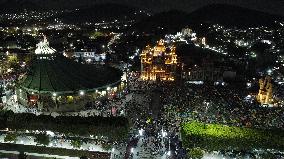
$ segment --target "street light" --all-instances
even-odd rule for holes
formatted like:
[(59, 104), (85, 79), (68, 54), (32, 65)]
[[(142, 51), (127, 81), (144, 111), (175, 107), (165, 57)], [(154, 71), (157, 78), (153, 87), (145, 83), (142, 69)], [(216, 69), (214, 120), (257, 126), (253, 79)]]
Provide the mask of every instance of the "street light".
[(131, 148), (131, 153), (135, 152), (134, 151), (134, 148)]
[(170, 149), (167, 153), (168, 157), (169, 155), (170, 157), (171, 153)]
[(164, 131), (162, 127), (162, 136), (163, 138), (167, 136), (167, 132)]
[(115, 149), (113, 148), (112, 147), (111, 154), (111, 159), (114, 158), (114, 153)]
[(162, 131), (162, 137), (166, 137), (167, 136), (167, 132)]
[(139, 130), (138, 131), (140, 136), (144, 135), (143, 134), (143, 131), (145, 130), (141, 129)]
[(82, 97), (85, 93), (84, 91), (80, 91), (79, 93)]

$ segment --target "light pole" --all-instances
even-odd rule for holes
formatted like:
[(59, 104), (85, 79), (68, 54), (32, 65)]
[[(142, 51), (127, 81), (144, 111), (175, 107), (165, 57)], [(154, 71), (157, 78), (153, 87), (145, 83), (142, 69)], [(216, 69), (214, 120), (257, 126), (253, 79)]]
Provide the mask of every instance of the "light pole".
[(141, 129), (139, 130), (138, 131), (140, 136), (144, 135), (143, 134), (143, 131), (145, 130)]
[(126, 66), (126, 87), (129, 92), (129, 77), (128, 73), (129, 65), (129, 51), (127, 51), (127, 55)]
[(115, 158), (114, 157), (114, 153), (115, 149), (113, 148), (112, 147), (111, 154), (111, 159)]
[(105, 50), (105, 45), (102, 45), (102, 51), (104, 54)]
[(169, 141), (169, 149), (168, 154), (170, 157), (171, 153), (170, 142), (170, 137), (168, 137)]
[(5, 82), (6, 84), (4, 77), (5, 68), (4, 70), (4, 65), (5, 64), (1, 65), (0, 71), (1, 77), (3, 81), (3, 90), (5, 93), (6, 89), (6, 87), (5, 84), (6, 86)]
[(167, 134), (168, 133), (164, 131), (162, 126), (162, 138), (166, 137)]
[(131, 148), (131, 152), (133, 155), (134, 151), (134, 148)]

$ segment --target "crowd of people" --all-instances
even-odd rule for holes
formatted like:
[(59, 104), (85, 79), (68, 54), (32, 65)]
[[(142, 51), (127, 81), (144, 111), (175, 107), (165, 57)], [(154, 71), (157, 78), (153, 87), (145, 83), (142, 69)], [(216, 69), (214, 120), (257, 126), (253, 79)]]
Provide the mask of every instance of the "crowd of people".
[[(162, 103), (165, 93), (163, 89), (163, 82), (142, 81), (137, 77), (133, 76), (129, 82), (129, 86), (133, 94), (131, 99), (126, 105), (126, 109), (127, 115), (133, 123), (135, 131), (133, 135), (139, 138), (137, 146), (133, 153), (129, 153), (130, 158), (145, 158), (149, 157), (160, 158), (173, 158), (180, 159), (185, 156), (185, 152), (182, 148), (181, 143), (178, 136), (179, 130), (179, 121), (168, 117), (163, 108)], [(129, 149), (125, 152), (132, 150)]]
[[(139, 79), (139, 73), (130, 72), (129, 76), (129, 80), (127, 84), (128, 88), (128, 96), (120, 98), (107, 99), (86, 104), (85, 108), (80, 112), (70, 112), (62, 115), (80, 115), (84, 114), (84, 116), (98, 115), (102, 116), (125, 115), (129, 118), (133, 126), (132, 130), (129, 137), (130, 139), (127, 143), (126, 150), (123, 150), (123, 146), (119, 145), (115, 145), (115, 149), (119, 150), (119, 153), (114, 153), (113, 158), (141, 158), (149, 156), (157, 158), (164, 157), (169, 158), (182, 159), (186, 154), (181, 144), (179, 135), (181, 122), (195, 120), (207, 123), (219, 123), (227, 125), (241, 126), (261, 128), (279, 128), (283, 129), (284, 125), (284, 110), (281, 108), (266, 108), (259, 106), (259, 104), (252, 100), (248, 101), (243, 99), (250, 93), (245, 87), (228, 85), (215, 85), (206, 83), (199, 85), (180, 82), (169, 82), (161, 81), (157, 82), (149, 81), (143, 81)], [(35, 113), (34, 110), (27, 110), (28, 112)], [(133, 145), (133, 141), (138, 142)]]
[(260, 106), (257, 102), (253, 100), (249, 102), (244, 100), (248, 93), (245, 89), (240, 89), (240, 87), (232, 86), (229, 85), (225, 86), (216, 86), (208, 84), (197, 85), (191, 84), (182, 84), (182, 86), (167, 83), (163, 87), (164, 95), (165, 95), (163, 103), (165, 107), (169, 112), (173, 112), (186, 119), (196, 120), (201, 121), (208, 123), (220, 123), (229, 125), (242, 126), (262, 128), (283, 128), (284, 124), (284, 111), (281, 107), (271, 108), (264, 107)]

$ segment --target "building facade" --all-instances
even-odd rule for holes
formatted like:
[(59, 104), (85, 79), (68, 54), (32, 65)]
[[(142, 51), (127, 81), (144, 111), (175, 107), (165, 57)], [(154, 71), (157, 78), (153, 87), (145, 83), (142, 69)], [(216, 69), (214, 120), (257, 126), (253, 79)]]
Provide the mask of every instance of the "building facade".
[(141, 79), (144, 80), (154, 80), (152, 81), (161, 80), (169, 80), (173, 81), (175, 78), (175, 72), (177, 64), (177, 56), (175, 52), (175, 46), (166, 47), (164, 41), (165, 40), (162, 40), (158, 41), (156, 46), (152, 47), (148, 45), (142, 52), (140, 56), (141, 58)]
[(258, 102), (263, 105), (264, 104), (272, 104), (273, 102), (273, 96), (272, 98), (273, 92), (273, 87), (272, 83), (271, 79), (272, 80), (270, 76), (267, 76), (263, 79), (259, 79), (259, 91), (257, 97)]
[(97, 62), (102, 62), (106, 59), (106, 55), (105, 53), (99, 54), (96, 53), (96, 51), (82, 51), (78, 52), (74, 52), (74, 53), (73, 57), (77, 59), (82, 58), (82, 60), (88, 63)]

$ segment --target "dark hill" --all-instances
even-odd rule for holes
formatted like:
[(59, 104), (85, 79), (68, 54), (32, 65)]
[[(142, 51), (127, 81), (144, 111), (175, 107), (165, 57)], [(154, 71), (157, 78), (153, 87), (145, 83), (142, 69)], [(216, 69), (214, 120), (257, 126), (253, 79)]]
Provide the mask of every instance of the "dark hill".
[(43, 8), (35, 3), (32, 2), (28, 0), (7, 0), (9, 1), (4, 1), (4, 2), (0, 4), (0, 13), (16, 13), (21, 12), (25, 10), (30, 11), (38, 11), (36, 10), (40, 11), (44, 10)]
[[(135, 8), (118, 4), (98, 4), (91, 6), (77, 10), (74, 10), (70, 12), (66, 12), (60, 17), (64, 20), (68, 22), (96, 22), (104, 20), (112, 20), (116, 19), (120, 20), (125, 19), (130, 19), (141, 18), (146, 16), (147, 15), (143, 13), (139, 13), (139, 10)], [(133, 14), (136, 12), (138, 14)]]
[(158, 30), (166, 32), (175, 32), (180, 29), (189, 24), (190, 20), (188, 17), (188, 14), (184, 12), (175, 10), (171, 10), (171, 11), (159, 13), (146, 18), (138, 22), (132, 26), (132, 29), (135, 30), (146, 32), (155, 32)]
[(232, 26), (242, 26), (246, 27), (253, 26), (258, 26), (262, 25), (266, 26), (270, 26), (274, 24), (275, 20), (283, 19), (283, 17), (277, 15), (273, 15), (266, 13), (241, 7), (223, 4), (213, 4), (201, 8), (189, 14), (189, 18), (193, 21), (195, 22), (214, 23), (218, 23), (223, 25)]
[(284, 18), (278, 15), (273, 15), (266, 13), (236, 6), (221, 4), (213, 4), (201, 8), (190, 13), (174, 10), (155, 14), (133, 25), (132, 29), (134, 30), (143, 31), (149, 33), (157, 33), (157, 30), (162, 30), (159, 28), (163, 28), (163, 32), (168, 32), (166, 33), (177, 31), (186, 26), (196, 26), (195, 24), (205, 23), (210, 24), (219, 24), (231, 27), (237, 26), (238, 27), (244, 27), (267, 26), (271, 26), (275, 24), (275, 20), (283, 20)]

